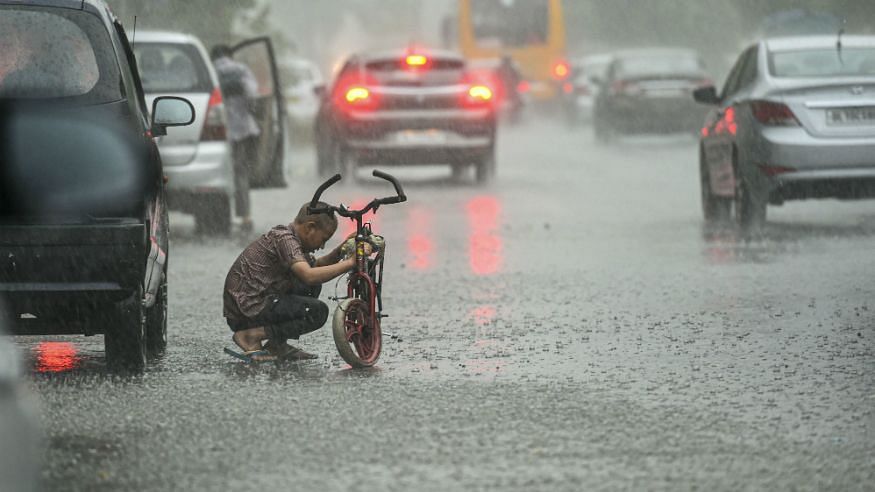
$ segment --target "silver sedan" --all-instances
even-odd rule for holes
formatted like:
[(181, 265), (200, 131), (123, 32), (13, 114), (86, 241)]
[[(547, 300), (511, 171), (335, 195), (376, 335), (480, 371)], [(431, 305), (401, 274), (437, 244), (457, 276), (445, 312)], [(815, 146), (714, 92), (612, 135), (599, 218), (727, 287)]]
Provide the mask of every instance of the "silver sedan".
[(706, 221), (727, 217), (733, 212), (740, 225), (747, 226), (764, 222), (768, 204), (779, 205), (788, 200), (816, 198), (858, 199), (875, 197), (875, 36), (813, 36), (763, 40), (747, 48), (738, 58), (719, 95), (713, 86), (699, 89), (693, 94), (698, 102), (714, 105), (701, 131), (700, 170), (703, 209)]

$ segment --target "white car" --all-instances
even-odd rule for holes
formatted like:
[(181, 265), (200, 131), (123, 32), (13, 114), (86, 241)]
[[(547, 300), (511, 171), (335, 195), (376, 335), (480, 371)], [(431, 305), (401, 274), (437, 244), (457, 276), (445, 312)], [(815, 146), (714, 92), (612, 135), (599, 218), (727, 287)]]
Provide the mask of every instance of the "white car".
[(0, 442), (11, 444), (0, 448), (0, 477), (2, 477), (2, 490), (17, 491), (33, 491), (38, 490), (41, 463), (40, 434), (35, 417), (36, 413), (35, 402), (26, 394), (21, 371), (21, 359), (17, 349), (5, 332), (0, 318)]
[(283, 93), (286, 99), (286, 110), (288, 118), (290, 137), (297, 138), (308, 136), (312, 129), (319, 106), (319, 96), (316, 91), (324, 86), (324, 79), (318, 67), (312, 62), (305, 59), (298, 58), (283, 61), (279, 63), (279, 73), (281, 82), (283, 86)]
[(234, 188), (231, 148), (226, 136), (226, 117), (217, 75), (206, 49), (199, 39), (192, 35), (172, 32), (137, 31), (134, 49), (147, 102), (150, 106), (156, 97), (169, 95), (185, 97), (195, 108), (195, 119), (192, 125), (168, 129), (167, 135), (157, 140), (168, 182), (166, 187), (169, 208), (195, 215), (196, 225), (200, 232), (228, 234), (231, 227), (231, 206)]

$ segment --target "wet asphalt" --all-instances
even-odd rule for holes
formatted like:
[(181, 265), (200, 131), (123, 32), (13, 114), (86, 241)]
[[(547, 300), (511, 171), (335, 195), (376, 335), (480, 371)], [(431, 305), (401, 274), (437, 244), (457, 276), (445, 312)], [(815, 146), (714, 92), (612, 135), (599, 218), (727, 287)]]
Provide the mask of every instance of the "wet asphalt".
[[(252, 237), (198, 238), (189, 216), (174, 214), (170, 258), (169, 350), (140, 377), (110, 375), (104, 364), (101, 337), (16, 338), (29, 358), (28, 385), (39, 404), (46, 449), (42, 476), (46, 490), (685, 490), (874, 490), (875, 476), (875, 202), (810, 201), (769, 208), (769, 223), (755, 234), (745, 234), (729, 223), (705, 228), (699, 209), (696, 140), (688, 135), (630, 138), (611, 145), (595, 145), (586, 127), (572, 129), (546, 121), (530, 121), (500, 131), (497, 180), (486, 186), (451, 179), (443, 168), (391, 169), (405, 183), (409, 203), (381, 208), (373, 226), (388, 240), (385, 292), (384, 351), (376, 369), (351, 371), (336, 354), (329, 326), (301, 339), (301, 347), (321, 357), (311, 362), (246, 366), (221, 353), (231, 337), (221, 315), (221, 290), (228, 267)], [(288, 221), (316, 187), (312, 150), (300, 148), (290, 157), (290, 188), (253, 193), (257, 231)], [(357, 205), (391, 190), (363, 174), (358, 182), (349, 179), (325, 195), (329, 201)], [(335, 284), (322, 291), (333, 311)]]

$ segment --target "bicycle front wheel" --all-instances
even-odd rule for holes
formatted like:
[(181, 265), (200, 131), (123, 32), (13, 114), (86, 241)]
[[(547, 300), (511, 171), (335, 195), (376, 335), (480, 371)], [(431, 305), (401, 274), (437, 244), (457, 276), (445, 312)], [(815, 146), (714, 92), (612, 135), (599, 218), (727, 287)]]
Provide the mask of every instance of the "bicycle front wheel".
[(367, 303), (360, 299), (346, 299), (339, 304), (335, 311), (333, 319), (333, 337), (339, 353), (344, 360), (354, 368), (372, 367), (380, 356), (382, 339), (379, 321), (373, 324), (371, 314)]

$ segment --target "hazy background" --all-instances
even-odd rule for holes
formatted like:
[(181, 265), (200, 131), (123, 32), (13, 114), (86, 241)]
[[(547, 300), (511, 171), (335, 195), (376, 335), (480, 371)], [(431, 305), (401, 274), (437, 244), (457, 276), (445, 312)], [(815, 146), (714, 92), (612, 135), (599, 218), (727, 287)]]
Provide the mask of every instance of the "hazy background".
[[(136, 14), (139, 28), (180, 30), (197, 34), (208, 45), (239, 40), (250, 36), (267, 34), (271, 36), (282, 56), (299, 55), (315, 60), (327, 74), (349, 52), (368, 47), (387, 47), (414, 42), (441, 45), (441, 23), (454, 12), (457, 0), (150, 0), (109, 0), (129, 32), (133, 27), (133, 19)], [(850, 33), (875, 32), (875, 0), (566, 0), (564, 4), (568, 53), (573, 56), (639, 45), (670, 45), (696, 48), (702, 53), (719, 82), (745, 43), (760, 36), (763, 30), (763, 20), (770, 14), (791, 9), (802, 9), (829, 14), (846, 21), (846, 30)]]

